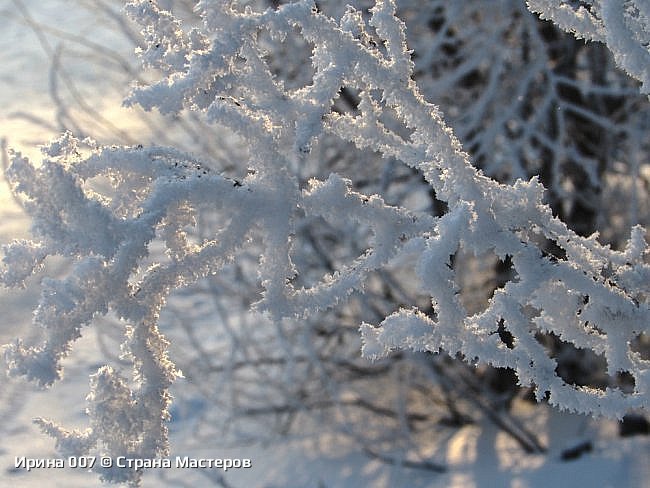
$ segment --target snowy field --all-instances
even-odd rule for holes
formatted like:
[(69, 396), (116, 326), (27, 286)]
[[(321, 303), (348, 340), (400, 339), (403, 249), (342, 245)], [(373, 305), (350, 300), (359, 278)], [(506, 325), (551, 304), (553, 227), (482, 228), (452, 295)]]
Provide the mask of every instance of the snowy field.
[[(184, 399), (171, 422), (171, 458), (187, 456), (198, 458), (251, 458), (251, 469), (216, 470), (175, 468), (150, 470), (144, 477), (143, 486), (187, 486), (352, 488), (357, 487), (496, 487), (527, 488), (587, 486), (621, 488), (650, 487), (650, 436), (619, 437), (616, 423), (558, 412), (543, 405), (535, 408), (525, 403), (515, 408), (516, 417), (534, 427), (548, 450), (546, 454), (525, 454), (503, 433), (490, 424), (465, 426), (448, 432), (432, 448), (432, 456), (449, 466), (445, 474), (389, 464), (369, 456), (343, 438), (320, 431), (314, 425), (262, 442), (239, 446), (224, 445), (218, 437), (194, 441), (196, 425), (192, 421), (193, 408), (199, 410), (211, 408), (186, 396), (182, 378), (173, 393)], [(146, 143), (152, 137), (138, 116), (118, 107), (120, 98), (126, 94), (126, 75), (108, 64), (101, 65), (96, 60), (73, 54), (84, 50), (75, 45), (76, 36), (90, 39), (128, 58), (131, 45), (114, 32), (120, 26), (109, 19), (99, 22), (91, 1), (23, 0), (0, 0), (0, 135), (9, 147), (38, 159), (38, 146), (57, 134), (59, 123), (65, 116), (52, 100), (59, 88), (52, 86), (52, 65), (63, 58), (67, 76), (74, 80), (81, 96), (108, 122), (94, 131), (108, 144), (116, 134), (111, 125)], [(0, 376), (0, 486), (31, 487), (79, 487), (102, 486), (97, 476), (82, 469), (38, 468), (28, 471), (14, 465), (17, 458), (57, 459), (53, 440), (39, 431), (31, 419), (43, 416), (80, 429), (86, 428), (85, 403), (89, 375), (106, 362), (106, 334), (99, 336), (97, 327), (87, 330), (65, 363), (66, 378), (45, 392), (22, 381)], [(35, 338), (38, 331), (32, 330), (30, 319), (37, 297), (36, 282), (24, 291), (0, 291), (0, 342), (4, 344), (18, 337)], [(13, 200), (4, 181), (0, 185), (0, 241), (4, 244), (14, 239), (28, 237), (29, 221)], [(573, 460), (562, 460), (562, 453), (587, 441), (591, 448)], [(52, 263), (48, 270), (56, 275), (58, 263)]]

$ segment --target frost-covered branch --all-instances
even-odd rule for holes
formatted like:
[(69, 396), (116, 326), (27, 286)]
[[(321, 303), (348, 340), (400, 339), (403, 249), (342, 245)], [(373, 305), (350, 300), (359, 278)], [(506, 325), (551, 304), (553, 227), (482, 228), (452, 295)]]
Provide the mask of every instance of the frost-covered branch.
[[(3, 283), (18, 287), (52, 255), (68, 257), (74, 264), (66, 279), (46, 279), (34, 322), (47, 330), (44, 344), (31, 348), (18, 341), (4, 352), (12, 371), (49, 386), (62, 375), (60, 363), (82, 331), (97, 317), (114, 311), (125, 323), (124, 357), (133, 364), (134, 389), (117, 372), (104, 367), (93, 376), (89, 399), (90, 431), (72, 433), (44, 420), (40, 425), (57, 438), (60, 448), (76, 453), (95, 448), (107, 454), (147, 457), (167, 454), (168, 388), (178, 374), (156, 323), (171, 291), (223, 271), (249, 249), (260, 249), (256, 278), (263, 289), (254, 309), (265, 313), (278, 332), (279, 345), (290, 362), (296, 360), (282, 328), (288, 320), (306, 320), (363, 294), (374, 276), (399, 260), (416, 274), (430, 307), (401, 301), (399, 311), (376, 313), (378, 324), (361, 324), (364, 356), (377, 360), (397, 349), (461, 354), (467, 361), (514, 369), (521, 385), (534, 386), (538, 400), (544, 398), (566, 410), (620, 417), (630, 408), (648, 408), (650, 363), (635, 350), (634, 343), (648, 333), (650, 277), (643, 228), (634, 226), (625, 249), (618, 251), (570, 230), (543, 201), (544, 188), (536, 177), (509, 185), (496, 182), (475, 168), (437, 107), (426, 101), (417, 86), (403, 22), (397, 18), (394, 1), (377, 0), (367, 19), (351, 6), (339, 20), (320, 12), (311, 1), (300, 1), (265, 11), (238, 10), (233, 2), (198, 2), (202, 25), (186, 32), (179, 21), (150, 1), (129, 2), (127, 13), (142, 26), (148, 44), (141, 54), (146, 65), (159, 69), (164, 77), (154, 84), (136, 86), (126, 102), (173, 115), (185, 110), (202, 114), (216, 127), (231, 129), (248, 145), (247, 176), (239, 181), (209, 169), (215, 165), (174, 149), (159, 147), (99, 147), (66, 134), (45, 149), (43, 165), (36, 167), (16, 153), (8, 175), (33, 218), (34, 241), (13, 243), (5, 249)], [(363, 193), (349, 180), (335, 173), (306, 180), (311, 152), (328, 137), (403, 164), (420, 174), (446, 208), (440, 217), (389, 204), (380, 195)], [(298, 263), (301, 230), (315, 220), (334, 227), (355, 226), (369, 230), (369, 242), (349, 264), (338, 266), (311, 242), (329, 272), (300, 282), (310, 272)], [(539, 338), (545, 334), (604, 357), (610, 377), (626, 373), (634, 382), (629, 392), (614, 386), (599, 389), (570, 384), (557, 373), (558, 363)], [(512, 262), (512, 277), (495, 292), (482, 312), (469, 312), (460, 297), (460, 281), (452, 259), (461, 252), (478, 257), (488, 254)], [(312, 75), (302, 86), (289, 87), (272, 73), (265, 42), (281, 43), (295, 35), (310, 47)], [(203, 208), (220, 216), (207, 238), (198, 241), (187, 236)], [(350, 111), (334, 110), (344, 88), (358, 94), (359, 104)], [(103, 473), (105, 480), (137, 482), (139, 474)], [(163, 246), (165, 258), (149, 263), (153, 242)], [(513, 336), (511, 345), (500, 339), (504, 330)], [(558, 249), (554, 257), (545, 252), (550, 243)]]
[(580, 2), (578, 7), (574, 9), (573, 3), (562, 0), (528, 0), (528, 5), (531, 10), (540, 14), (542, 18), (551, 20), (564, 30), (573, 33), (576, 37), (605, 43), (612, 52), (618, 65), (642, 83), (641, 91), (647, 95), (650, 91), (650, 53), (649, 49), (650, 33), (650, 6), (643, 0), (630, 0), (626, 1), (610, 0)]

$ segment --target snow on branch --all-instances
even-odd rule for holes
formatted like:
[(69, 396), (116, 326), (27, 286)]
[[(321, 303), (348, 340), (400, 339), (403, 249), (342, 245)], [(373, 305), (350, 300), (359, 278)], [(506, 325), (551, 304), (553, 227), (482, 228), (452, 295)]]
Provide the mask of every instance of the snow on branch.
[[(377, 0), (367, 23), (351, 6), (340, 21), (320, 13), (312, 1), (299, 1), (266, 11), (237, 10), (234, 2), (204, 0), (196, 4), (204, 25), (185, 34), (179, 21), (151, 1), (129, 2), (127, 11), (142, 27), (149, 44), (141, 54), (145, 63), (161, 69), (164, 78), (148, 86), (136, 86), (126, 102), (176, 115), (182, 110), (195, 111), (239, 134), (249, 147), (248, 174), (241, 182), (212, 172), (208, 161), (165, 147), (99, 147), (66, 134), (44, 149), (44, 160), (38, 168), (16, 153), (8, 175), (33, 220), (34, 241), (17, 241), (5, 248), (3, 284), (16, 287), (38, 270), (49, 255), (70, 257), (74, 265), (65, 279), (46, 279), (33, 322), (47, 331), (44, 343), (32, 348), (18, 341), (4, 349), (11, 371), (48, 386), (61, 377), (61, 362), (85, 327), (111, 310), (127, 323), (123, 355), (133, 363), (134, 388), (114, 370), (102, 367), (92, 378), (89, 400), (90, 429), (83, 433), (67, 431), (46, 420), (39, 421), (64, 450), (78, 452), (95, 449), (108, 456), (151, 457), (168, 453), (167, 430), (170, 383), (179, 375), (167, 353), (167, 343), (156, 324), (169, 292), (220, 270), (261, 235), (258, 279), (264, 289), (255, 307), (276, 322), (309, 316), (336, 306), (353, 293), (361, 293), (369, 275), (402, 255), (418, 255), (415, 267), (422, 291), (430, 295), (433, 313), (406, 307), (386, 317), (381, 324), (361, 324), (364, 356), (377, 359), (396, 349), (461, 353), (467, 361), (515, 369), (521, 385), (534, 385), (538, 397), (571, 411), (621, 417), (629, 408), (647, 407), (650, 396), (650, 364), (633, 349), (634, 340), (649, 331), (647, 244), (641, 227), (633, 227), (627, 249), (618, 252), (598, 243), (597, 235), (582, 238), (557, 219), (542, 201), (544, 189), (536, 178), (511, 185), (498, 184), (475, 169), (437, 107), (425, 101), (414, 81), (404, 25), (395, 15), (395, 2)], [(449, 210), (439, 218), (386, 204), (380, 196), (359, 194), (348, 180), (335, 174), (301, 188), (295, 169), (303, 167), (314, 143), (328, 135), (396, 160), (420, 172)], [(367, 249), (356, 260), (305, 289), (294, 286), (294, 278), (302, 272), (291, 260), (298, 222), (316, 216), (333, 225), (352, 221), (368, 227), (373, 236)], [(627, 373), (634, 381), (633, 391), (591, 389), (566, 383), (557, 373), (555, 360), (535, 336), (550, 332), (571, 345), (606, 357), (609, 374)], [(469, 315), (460, 300), (452, 257), (460, 250), (479, 256), (489, 251), (514, 263), (514, 277), (493, 295), (485, 311)], [(288, 90), (271, 72), (260, 37), (264, 33), (279, 41), (297, 34), (312, 46), (313, 79), (309, 85)], [(194, 244), (186, 234), (200, 208), (210, 208), (223, 216), (223, 227), (213, 229), (213, 237)], [(361, 94), (356, 113), (338, 113), (331, 110), (343, 86)], [(142, 269), (153, 241), (164, 243), (166, 259)], [(542, 243), (553, 242), (566, 258), (549, 258)], [(514, 336), (512, 348), (499, 341), (499, 326)], [(399, 131), (383, 124), (388, 111), (400, 122)], [(103, 472), (104, 479), (124, 482), (123, 473)], [(367, 32), (374, 30), (384, 44), (367, 43)], [(92, 183), (107, 182), (111, 189), (102, 193)], [(128, 479), (137, 484), (138, 472)]]
[(644, 94), (650, 94), (650, 5), (644, 0), (607, 0), (579, 2), (581, 5), (576, 8), (571, 4), (577, 3), (561, 0), (527, 0), (530, 10), (539, 14), (544, 19), (551, 20), (563, 29), (574, 34), (578, 38), (602, 42), (612, 51), (616, 64), (642, 83), (641, 90)]

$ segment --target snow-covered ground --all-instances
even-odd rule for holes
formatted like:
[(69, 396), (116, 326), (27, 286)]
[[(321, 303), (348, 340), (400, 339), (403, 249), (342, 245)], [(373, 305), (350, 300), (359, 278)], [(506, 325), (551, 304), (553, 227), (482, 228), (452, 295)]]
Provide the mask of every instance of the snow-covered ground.
[[(602, 422), (541, 407), (522, 406), (518, 415), (532, 425), (550, 450), (546, 455), (526, 455), (491, 425), (463, 427), (432, 447), (436, 458), (447, 463), (449, 470), (443, 474), (387, 464), (369, 457), (345, 440), (309, 428), (309, 434), (295, 432), (268, 445), (253, 444), (242, 447), (224, 447), (219, 438), (193, 443), (193, 424), (185, 414), (171, 424), (172, 457), (249, 458), (253, 462), (250, 469), (215, 470), (155, 469), (145, 475), (144, 486), (195, 486), (220, 485), (239, 487), (485, 487), (508, 486), (514, 488), (555, 486), (650, 487), (650, 437), (619, 438), (614, 422)], [(50, 34), (45, 45), (28, 23), (32, 22), (90, 38), (126, 56), (131, 47), (119, 36), (111, 36), (117, 24), (96, 22), (91, 1), (77, 3), (88, 8), (72, 8), (73, 2), (62, 0), (3, 0), (0, 4), (0, 134), (9, 146), (37, 159), (39, 146), (57, 133), (57, 108), (51, 98), (57, 92), (50, 79), (52, 63), (58, 55), (67, 56), (66, 68), (84, 96), (101, 115), (132, 135), (147, 137), (138, 119), (119, 107), (119, 100), (127, 86), (114, 86), (124, 76), (115, 74), (115, 69), (74, 55), (75, 43), (72, 37), (65, 41)], [(31, 419), (41, 416), (54, 419), (65, 425), (85, 428), (84, 399), (88, 389), (88, 377), (106, 360), (95, 328), (87, 330), (66, 362), (66, 379), (44, 392), (22, 381), (0, 376), (0, 486), (35, 487), (85, 487), (102, 485), (95, 475), (80, 469), (16, 469), (15, 458), (57, 459), (54, 442), (35, 427)], [(38, 295), (35, 283), (25, 291), (0, 291), (0, 343), (36, 336), (29, 319)], [(0, 185), (0, 241), (5, 244), (15, 238), (27, 238), (29, 222), (11, 197), (4, 180)], [(592, 450), (571, 461), (561, 460), (561, 451), (591, 440)]]

